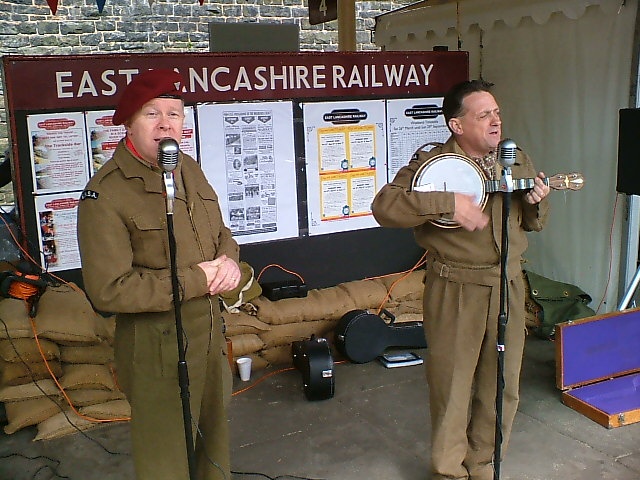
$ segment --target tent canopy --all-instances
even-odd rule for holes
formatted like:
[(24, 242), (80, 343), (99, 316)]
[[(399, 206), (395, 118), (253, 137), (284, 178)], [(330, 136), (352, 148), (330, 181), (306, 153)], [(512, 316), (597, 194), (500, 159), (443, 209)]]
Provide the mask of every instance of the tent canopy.
[[(584, 15), (588, 6), (597, 5), (606, 13), (611, 14), (620, 11), (627, 0), (435, 0), (426, 0), (377, 16), (376, 33), (376, 42), (379, 35), (394, 35), (400, 42), (410, 35), (423, 34), (432, 30), (438, 37), (444, 37), (449, 29), (459, 29), (461, 34), (465, 32), (474, 24), (484, 31), (490, 30), (499, 20), (511, 27), (517, 27), (523, 18), (529, 17), (538, 25), (546, 24), (553, 13), (560, 13), (569, 19), (576, 20)], [(378, 40), (384, 43), (384, 37)]]
[(600, 313), (615, 310), (635, 271), (638, 254), (638, 226), (631, 225), (631, 219), (640, 217), (640, 205), (633, 206), (633, 197), (616, 193), (619, 109), (636, 106), (633, 92), (637, 91), (638, 66), (635, 33), (638, 2), (633, 0), (438, 0), (419, 2), (376, 18), (375, 43), (384, 50), (427, 51), (437, 47), (468, 51), (470, 78), (483, 78), (495, 84), (495, 93), (501, 108), (504, 137), (511, 138), (532, 157), (536, 166), (547, 174), (582, 172), (587, 182), (580, 192), (552, 192), (550, 198), (552, 209), (549, 223), (543, 232), (530, 235), (526, 268), (546, 277), (579, 286), (593, 297), (592, 308)]

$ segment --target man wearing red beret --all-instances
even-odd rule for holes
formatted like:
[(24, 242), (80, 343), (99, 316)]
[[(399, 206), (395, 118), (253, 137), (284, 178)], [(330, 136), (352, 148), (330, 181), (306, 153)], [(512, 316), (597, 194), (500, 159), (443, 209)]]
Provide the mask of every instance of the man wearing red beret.
[[(78, 211), (78, 236), (85, 290), (97, 310), (116, 314), (115, 350), (118, 380), (132, 407), (131, 427), (136, 475), (139, 480), (185, 480), (190, 479), (178, 375), (178, 357), (162, 170), (157, 163), (159, 142), (168, 136), (180, 143), (184, 119), (184, 107), (180, 89), (183, 78), (174, 70), (158, 69), (138, 74), (122, 94), (113, 117), (114, 124), (124, 124), (126, 131), (113, 156), (88, 183), (82, 195)], [(198, 479), (227, 480), (231, 479), (226, 407), (231, 391), (231, 377), (217, 294), (235, 289), (240, 281), (239, 248), (223, 221), (217, 196), (194, 159), (180, 152), (178, 166), (174, 171), (175, 195), (173, 214), (182, 319), (189, 376), (190, 405)]]

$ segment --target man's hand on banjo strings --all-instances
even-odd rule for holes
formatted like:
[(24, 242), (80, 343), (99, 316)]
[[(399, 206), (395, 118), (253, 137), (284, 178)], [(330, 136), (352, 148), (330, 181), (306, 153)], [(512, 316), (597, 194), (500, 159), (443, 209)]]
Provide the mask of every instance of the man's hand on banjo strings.
[(476, 203), (473, 196), (460, 193), (455, 193), (455, 209), (453, 217), (453, 220), (466, 230), (471, 231), (480, 230), (486, 227), (490, 219)]

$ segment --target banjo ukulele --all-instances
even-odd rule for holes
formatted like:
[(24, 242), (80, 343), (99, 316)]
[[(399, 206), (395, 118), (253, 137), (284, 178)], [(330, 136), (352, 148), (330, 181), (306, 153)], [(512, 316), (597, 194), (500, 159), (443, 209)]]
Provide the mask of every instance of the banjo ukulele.
[[(477, 205), (484, 210), (487, 200), (488, 194), (501, 191), (500, 180), (489, 180), (480, 167), (469, 158), (462, 155), (452, 153), (438, 154), (426, 162), (417, 170), (412, 181), (411, 190), (418, 192), (451, 192), (471, 195)], [(544, 179), (544, 183), (554, 190), (580, 190), (584, 185), (583, 174), (575, 173), (559, 173)], [(527, 190), (534, 187), (535, 178), (525, 178), (521, 179), (513, 179), (513, 190)], [(437, 219), (430, 221), (438, 226), (446, 228), (454, 228), (459, 227), (458, 223), (448, 219)]]

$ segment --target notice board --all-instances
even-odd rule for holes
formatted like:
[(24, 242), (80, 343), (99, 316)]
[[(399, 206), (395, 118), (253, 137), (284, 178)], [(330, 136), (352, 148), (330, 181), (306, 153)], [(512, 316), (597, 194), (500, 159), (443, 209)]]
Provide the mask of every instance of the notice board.
[[(259, 271), (274, 263), (300, 274), (310, 288), (322, 288), (342, 282), (410, 269), (423, 253), (415, 244), (411, 230), (380, 228), (370, 214), (370, 199), (421, 144), (449, 136), (441, 114), (441, 96), (453, 85), (468, 78), (468, 52), (391, 52), (289, 53), (219, 53), (123, 54), (68, 56), (3, 56), (5, 105), (8, 113), (15, 191), (24, 249), (47, 270), (82, 285), (75, 229), (76, 206), (85, 183), (110, 157), (124, 130), (110, 121), (120, 94), (136, 74), (149, 68), (173, 68), (183, 75), (186, 120), (180, 149), (197, 159), (221, 198), (224, 217), (241, 247), (241, 257)], [(265, 280), (281, 280), (282, 272), (265, 273)]]

